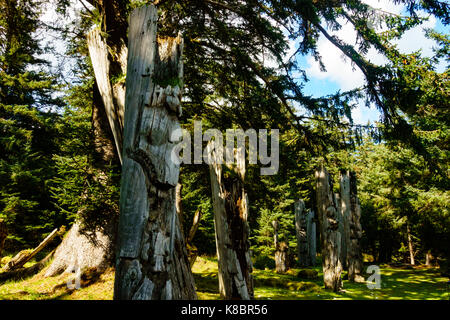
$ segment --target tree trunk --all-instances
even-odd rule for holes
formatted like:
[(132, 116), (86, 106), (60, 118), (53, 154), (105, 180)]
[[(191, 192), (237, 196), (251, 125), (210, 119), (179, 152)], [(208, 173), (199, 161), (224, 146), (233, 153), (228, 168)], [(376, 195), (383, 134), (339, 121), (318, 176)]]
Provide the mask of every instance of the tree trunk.
[(4, 247), (5, 241), (8, 235), (6, 224), (3, 219), (0, 219), (0, 263), (2, 258), (2, 254)]
[(295, 221), (296, 234), (297, 242), (297, 250), (299, 265), (304, 267), (305, 266), (309, 266), (311, 265), (308, 240), (307, 233), (307, 220), (306, 218), (308, 214), (305, 207), (304, 201), (300, 199), (294, 203)]
[(314, 212), (313, 210), (309, 210), (306, 218), (307, 224), (307, 241), (308, 245), (309, 255), (310, 266), (315, 266), (316, 262), (316, 224), (314, 220)]
[(186, 239), (187, 244), (188, 254), (190, 266), (192, 268), (195, 262), (198, 255), (198, 251), (196, 247), (194, 246), (192, 242), (199, 225), (202, 215), (202, 211), (199, 209), (195, 212), (192, 225), (188, 234), (187, 241)]
[(55, 276), (64, 272), (70, 273), (74, 270), (82, 270), (88, 268), (95, 268), (100, 272), (104, 270), (111, 265), (113, 254), (110, 237), (100, 231), (89, 233), (81, 232), (81, 221), (77, 221), (72, 226), (65, 236), (62, 242), (57, 248), (54, 254), (54, 259), (51, 264), (46, 270), (44, 276)]
[(131, 299), (135, 300), (162, 299), (193, 299), (197, 298), (192, 274), (190, 270), (185, 244), (175, 206), (175, 188), (178, 182), (179, 172), (179, 165), (171, 159), (172, 150), (178, 141), (173, 141), (172, 134), (175, 129), (180, 128), (178, 118), (181, 111), (181, 91), (183, 72), (182, 56), (183, 42), (181, 37), (173, 38), (157, 38), (157, 9), (151, 5), (135, 9), (130, 17), (126, 87), (122, 177), (121, 183), (120, 210), (116, 272), (114, 288), (114, 300)]
[(245, 164), (238, 164), (234, 170), (237, 171), (233, 178), (224, 178), (223, 173), (224, 166), (217, 159), (217, 153), (211, 150), (218, 150), (214, 146), (215, 142), (211, 141), (207, 147), (208, 153), (210, 156), (209, 163), (214, 216), (214, 220), (219, 273), (219, 290), (222, 299), (243, 299), (247, 300), (253, 298), (253, 288), (252, 265), (250, 254), (249, 233), (249, 229), (247, 221), (248, 213), (248, 199), (243, 184), (245, 173)]
[(415, 265), (414, 255), (413, 244), (411, 234), (410, 226), (408, 218), (407, 219), (406, 225), (407, 229), (407, 234), (408, 246), (410, 258), (410, 263), (411, 265)]
[(279, 224), (277, 220), (273, 220), (275, 221), (272, 221), (272, 225), (274, 229), (274, 244), (275, 250), (278, 250), (279, 246), (278, 230)]
[(425, 265), (427, 266), (431, 266), (431, 262), (433, 258), (433, 257), (430, 250), (428, 252), (427, 250), (426, 256), (426, 260)]
[(361, 275), (363, 267), (363, 262), (361, 248), (360, 244), (360, 240), (362, 236), (362, 230), (360, 222), (361, 213), (360, 207), (359, 200), (357, 196), (357, 183), (356, 176), (354, 172), (349, 172), (350, 180), (350, 220), (349, 224), (350, 234), (350, 241), (347, 247), (348, 280), (356, 282), (364, 282), (364, 277)]
[(349, 171), (341, 170), (340, 175), (340, 210), (342, 219), (341, 234), (341, 260), (343, 265), (343, 269), (348, 270), (348, 248), (350, 244), (350, 228), (351, 212), (350, 189), (350, 176)]
[(321, 240), (324, 280), (324, 288), (331, 289), (336, 292), (342, 288), (341, 274), (342, 268), (340, 257), (341, 236), (338, 229), (339, 225), (337, 218), (337, 206), (333, 192), (333, 183), (327, 171), (322, 164), (316, 172), (317, 188), (316, 187), (318, 213), (321, 229)]

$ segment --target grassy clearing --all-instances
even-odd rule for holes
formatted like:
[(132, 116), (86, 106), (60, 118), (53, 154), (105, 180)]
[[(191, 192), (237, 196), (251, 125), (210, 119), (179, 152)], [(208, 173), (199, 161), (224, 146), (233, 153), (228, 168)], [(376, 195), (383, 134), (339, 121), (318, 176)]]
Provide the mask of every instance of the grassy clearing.
[[(299, 300), (342, 299), (349, 300), (384, 299), (415, 299), (419, 300), (432, 299), (448, 299), (447, 286), (448, 279), (439, 275), (439, 271), (434, 268), (421, 268), (407, 269), (397, 268), (381, 265), (381, 289), (370, 291), (364, 283), (351, 283), (344, 279), (344, 291), (340, 293), (334, 293), (323, 289), (322, 272), (320, 265), (314, 268), (318, 274), (318, 279), (303, 279), (297, 276), (300, 269), (290, 269), (287, 274), (280, 275), (271, 270), (254, 270), (255, 288), (255, 298), (263, 300)], [(0, 300), (14, 300), (18, 299), (35, 300), (55, 299), (84, 300), (111, 300), (113, 294), (114, 270), (110, 269), (101, 275), (88, 271), (82, 277), (80, 290), (68, 290), (67, 281), (71, 279), (71, 275), (61, 275), (56, 277), (44, 278), (40, 274), (24, 280), (15, 282), (11, 281), (0, 285)], [(199, 257), (194, 265), (193, 270), (197, 288), (198, 298), (206, 300), (219, 299), (217, 272), (217, 259), (208, 257)]]
[[(321, 265), (313, 268), (318, 274), (318, 278), (313, 280), (309, 279), (303, 279), (297, 276), (300, 269), (290, 269), (287, 274), (280, 275), (271, 270), (254, 270), (255, 290), (255, 299), (268, 300), (318, 300), (327, 299), (360, 300), (376, 299), (385, 300), (405, 299), (410, 300), (424, 300), (431, 299), (435, 300), (448, 299), (447, 284), (448, 278), (440, 276), (438, 269), (434, 268), (422, 268), (406, 269), (390, 267), (386, 265), (381, 265), (381, 289), (369, 290), (365, 283), (353, 283), (346, 280), (343, 281), (344, 290), (340, 293), (336, 293), (323, 289), (323, 275)], [(217, 273), (217, 261), (212, 258), (199, 258), (193, 268), (199, 299), (219, 299)]]

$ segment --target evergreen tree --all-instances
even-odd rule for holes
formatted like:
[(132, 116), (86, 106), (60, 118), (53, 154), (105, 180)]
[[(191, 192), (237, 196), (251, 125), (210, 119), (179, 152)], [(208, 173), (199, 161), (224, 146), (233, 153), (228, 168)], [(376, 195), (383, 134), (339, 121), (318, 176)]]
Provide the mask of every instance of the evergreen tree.
[(55, 211), (49, 191), (49, 181), (55, 172), (55, 164), (51, 156), (58, 151), (57, 140), (58, 134), (54, 127), (58, 119), (58, 115), (50, 111), (61, 104), (54, 94), (57, 89), (55, 78), (43, 71), (46, 62), (38, 57), (43, 52), (39, 45), (36, 33), (40, 27), (39, 16), (39, 1), (1, 0), (0, 6), (0, 171), (0, 217), (6, 221), (10, 234), (7, 248), (11, 249), (24, 246), (33, 246), (49, 231), (64, 220)]

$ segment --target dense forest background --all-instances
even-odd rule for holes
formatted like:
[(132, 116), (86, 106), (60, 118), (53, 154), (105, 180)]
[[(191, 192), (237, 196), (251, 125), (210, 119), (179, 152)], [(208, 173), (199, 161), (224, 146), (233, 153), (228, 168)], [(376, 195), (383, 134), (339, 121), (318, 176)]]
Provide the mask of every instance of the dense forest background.
[[(296, 245), (293, 203), (301, 197), (312, 210), (316, 207), (314, 169), (323, 161), (337, 182), (340, 169), (356, 171), (361, 208), (362, 248), (366, 261), (411, 263), (409, 238), (416, 263), (425, 263), (427, 254), (443, 266), (450, 257), (449, 127), (450, 115), (450, 93), (448, 68), (442, 72), (436, 68), (444, 60), (448, 67), (449, 35), (428, 29), (427, 36), (435, 41), (434, 57), (423, 57), (420, 51), (403, 55), (392, 43), (406, 31), (424, 21), (416, 12), (427, 12), (447, 26), (449, 19), (447, 2), (403, 0), (408, 14), (400, 16), (374, 10), (360, 1), (159, 1), (160, 31), (169, 35), (182, 30), (185, 43), (185, 88), (181, 121), (184, 128), (193, 131), (193, 121), (201, 120), (204, 128), (276, 128), (280, 129), (280, 167), (277, 175), (261, 177), (258, 165), (248, 165), (245, 182), (250, 204), (249, 215), (250, 239), (254, 263), (258, 268), (273, 267), (273, 219), (280, 221), (279, 236), (294, 252)], [(109, 132), (95, 120), (99, 111), (93, 108), (99, 96), (86, 43), (86, 33), (94, 27), (109, 33), (110, 39), (126, 37), (126, 30), (114, 29), (114, 23), (124, 22), (132, 9), (149, 1), (79, 1), (76, 14), (70, 1), (0, 0), (0, 216), (9, 231), (2, 254), (15, 252), (35, 246), (55, 228), (70, 227), (76, 219), (81, 219), (85, 230), (104, 228), (119, 215), (120, 163)], [(323, 34), (363, 71), (367, 85), (352, 91), (316, 98), (303, 94), (302, 88), (308, 79), (293, 77), (303, 72), (294, 58), (286, 57), (290, 39), (300, 39), (296, 56), (311, 54), (319, 60), (326, 52), (317, 52), (318, 34)], [(207, 164), (182, 166), (181, 170), (183, 229), (187, 234), (197, 209), (203, 213), (193, 244), (200, 254), (214, 255), (216, 251), (210, 182)], [(361, 102), (378, 109), (382, 115), (378, 122), (366, 125), (354, 124), (350, 112)], [(348, 19), (359, 33), (356, 45), (350, 45), (327, 33), (327, 29), (340, 28), (340, 19)], [(387, 64), (375, 65), (363, 57), (369, 48), (374, 48), (385, 56)], [(117, 67), (111, 71), (113, 83), (124, 83), (126, 77)], [(41, 17), (48, 10), (57, 10), (54, 23), (43, 22)], [(108, 10), (115, 12), (115, 21), (111, 21)]]

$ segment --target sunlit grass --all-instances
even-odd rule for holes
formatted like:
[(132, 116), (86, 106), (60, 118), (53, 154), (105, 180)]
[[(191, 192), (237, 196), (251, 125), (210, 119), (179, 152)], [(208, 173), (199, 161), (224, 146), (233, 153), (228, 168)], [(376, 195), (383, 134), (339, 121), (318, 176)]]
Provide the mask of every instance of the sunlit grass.
[[(419, 300), (432, 299), (448, 299), (447, 284), (448, 278), (440, 276), (438, 269), (433, 268), (400, 269), (381, 265), (381, 289), (370, 290), (365, 283), (353, 283), (343, 280), (344, 290), (338, 294), (323, 288), (323, 275), (321, 265), (314, 268), (318, 273), (318, 279), (302, 279), (297, 276), (300, 269), (291, 269), (285, 274), (278, 274), (271, 270), (261, 270), (257, 269), (253, 270), (255, 299), (262, 300), (322, 300), (326, 299), (355, 300), (377, 299), (381, 300), (394, 299), (415, 299)], [(39, 275), (20, 281), (10, 281), (0, 285), (0, 300), (43, 300), (47, 299), (92, 300), (109, 300), (113, 298), (114, 270), (110, 269), (101, 275), (85, 273), (81, 281), (81, 288), (77, 290), (68, 290), (67, 283), (71, 276), (67, 275), (45, 278)], [(194, 265), (193, 270), (197, 290), (198, 298), (204, 300), (220, 299), (218, 285), (218, 272), (217, 259), (210, 257), (199, 257)]]
[[(327, 299), (352, 300), (369, 300), (373, 299), (386, 300), (404, 299), (413, 300), (448, 299), (447, 284), (448, 278), (440, 276), (438, 269), (432, 268), (426, 268), (404, 269), (381, 266), (381, 289), (369, 289), (365, 283), (353, 283), (343, 279), (343, 292), (336, 293), (323, 289), (323, 274), (322, 269), (319, 265), (314, 268), (318, 273), (318, 278), (314, 280), (304, 279), (297, 277), (299, 269), (290, 269), (287, 274), (278, 274), (271, 270), (261, 270), (255, 269), (253, 273), (254, 279), (254, 291), (255, 299), (291, 300), (296, 299), (318, 300)], [(196, 280), (197, 290), (200, 299), (219, 299), (217, 272), (217, 262), (212, 258), (199, 257), (194, 265), (193, 272)]]

